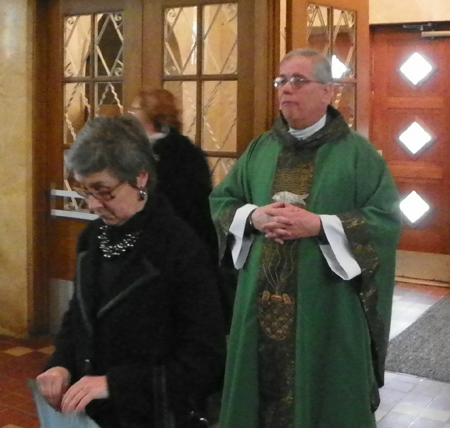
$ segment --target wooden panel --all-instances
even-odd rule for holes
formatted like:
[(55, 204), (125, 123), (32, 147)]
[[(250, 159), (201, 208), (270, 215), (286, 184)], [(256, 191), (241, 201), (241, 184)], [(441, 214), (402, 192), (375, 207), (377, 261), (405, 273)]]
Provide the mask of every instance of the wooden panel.
[[(450, 254), (450, 85), (450, 71), (445, 62), (450, 54), (450, 40), (425, 40), (420, 37), (420, 33), (405, 32), (402, 27), (382, 26), (372, 28), (372, 63), (373, 97), (371, 140), (377, 148), (382, 150), (383, 156), (387, 161), (403, 198), (415, 190), (432, 207), (430, 216), (414, 227), (406, 226), (400, 242), (400, 249), (404, 250), (446, 254)], [(414, 52), (418, 52), (433, 62), (438, 69), (427, 81), (416, 87), (403, 78), (399, 71), (400, 67)], [(431, 133), (435, 142), (417, 155), (413, 155), (399, 143), (399, 136), (414, 120)]]
[(445, 98), (441, 97), (424, 97), (420, 98), (404, 97), (392, 97), (387, 100), (386, 104), (386, 108), (393, 109), (441, 109), (445, 108), (446, 102)]
[(442, 167), (431, 163), (419, 162), (412, 164), (409, 162), (397, 161), (393, 161), (388, 163), (390, 171), (395, 179), (411, 179), (434, 180), (442, 180), (444, 176), (444, 172)]
[(119, 11), (123, 10), (124, 6), (123, 0), (94, 0), (96, 1), (88, 0), (61, 0), (61, 10), (64, 15), (76, 15), (109, 12)]
[[(408, 251), (416, 251), (420, 252), (440, 254), (444, 253), (446, 250), (445, 244), (444, 246), (439, 232), (430, 230), (423, 230), (405, 229), (402, 234), (400, 242), (400, 248), (408, 248)], [(420, 241), (424, 241), (422, 245), (418, 245)]]
[(48, 242), (51, 250), (48, 269), (50, 278), (62, 279), (72, 281), (75, 274), (75, 259), (78, 236), (88, 223), (68, 220), (53, 219), (50, 224), (51, 231)]

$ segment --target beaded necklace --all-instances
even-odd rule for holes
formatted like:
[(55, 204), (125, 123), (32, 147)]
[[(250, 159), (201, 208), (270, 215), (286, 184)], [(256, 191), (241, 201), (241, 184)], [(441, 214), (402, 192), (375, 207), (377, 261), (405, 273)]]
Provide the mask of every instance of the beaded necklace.
[(106, 225), (99, 226), (101, 232), (98, 236), (100, 243), (99, 247), (103, 253), (104, 258), (109, 258), (121, 255), (129, 249), (134, 247), (138, 239), (142, 232), (142, 230), (135, 232), (130, 233), (126, 233), (120, 242), (113, 244), (111, 242), (110, 228)]

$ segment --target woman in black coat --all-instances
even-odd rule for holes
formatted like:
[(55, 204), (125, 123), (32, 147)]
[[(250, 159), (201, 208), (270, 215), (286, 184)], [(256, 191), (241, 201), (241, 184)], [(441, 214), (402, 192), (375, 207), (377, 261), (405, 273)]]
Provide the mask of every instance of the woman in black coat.
[(50, 359), (46, 371), (37, 378), (41, 390), (50, 403), (64, 412), (86, 411), (102, 428), (151, 428), (186, 427), (191, 412), (203, 409), (205, 399), (220, 383), (224, 363), (225, 347), (223, 324), (214, 269), (211, 264), (205, 247), (188, 225), (178, 218), (164, 198), (154, 193), (155, 176), (152, 153), (146, 136), (136, 120), (122, 118), (96, 118), (87, 123), (66, 156), (66, 166), (74, 172), (90, 210), (99, 215), (79, 237), (75, 292), (55, 343), (56, 350)]
[(189, 138), (180, 133), (181, 123), (179, 119), (179, 112), (174, 95), (165, 89), (154, 89), (150, 91), (140, 91), (132, 102), (130, 111), (141, 123), (146, 132), (155, 154), (157, 177), (156, 191), (164, 195), (173, 207), (176, 214), (188, 223), (207, 246), (215, 263), (218, 259), (217, 254), (218, 249), (217, 237), (211, 216), (209, 204), (209, 196), (212, 190), (211, 173), (204, 153), (201, 148), (195, 146)]
[[(158, 88), (148, 91), (140, 91), (133, 100), (129, 112), (140, 121), (146, 132), (155, 154), (158, 181), (156, 185), (156, 191), (166, 197), (172, 206), (176, 214), (188, 223), (208, 248), (210, 256), (214, 264), (218, 265), (218, 245), (217, 236), (210, 212), (209, 197), (212, 190), (211, 172), (204, 153), (201, 148), (194, 145), (189, 138), (181, 134), (180, 111), (174, 96), (170, 91)], [(220, 280), (219, 287), (227, 331), (231, 322), (237, 276), (237, 272), (231, 267), (222, 266), (219, 270)]]

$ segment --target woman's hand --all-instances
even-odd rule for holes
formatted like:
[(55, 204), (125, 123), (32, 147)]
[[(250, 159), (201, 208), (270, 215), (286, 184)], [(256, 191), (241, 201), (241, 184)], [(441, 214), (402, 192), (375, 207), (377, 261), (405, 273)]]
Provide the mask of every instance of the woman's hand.
[(108, 398), (109, 394), (107, 380), (106, 376), (85, 376), (69, 388), (62, 399), (61, 408), (62, 412), (79, 412), (84, 411), (86, 406), (94, 399), (101, 399)]
[(62, 398), (64, 394), (67, 390), (70, 382), (70, 374), (68, 370), (62, 367), (54, 367), (37, 376), (36, 381), (43, 395), (48, 401), (52, 407), (59, 409), (61, 404)]

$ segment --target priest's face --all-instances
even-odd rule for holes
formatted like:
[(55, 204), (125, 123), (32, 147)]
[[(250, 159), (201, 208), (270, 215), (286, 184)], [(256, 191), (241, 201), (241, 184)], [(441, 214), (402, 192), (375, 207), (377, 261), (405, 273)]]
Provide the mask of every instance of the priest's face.
[[(283, 78), (282, 83), (278, 88), (278, 93), (279, 107), (290, 126), (296, 129), (304, 129), (313, 125), (321, 119), (326, 112), (327, 108), (331, 101), (333, 89), (331, 84), (325, 84), (318, 82), (314, 72), (314, 61), (311, 57), (299, 56), (294, 56), (281, 63), (279, 76)], [(291, 77), (300, 77), (297, 81)]]

